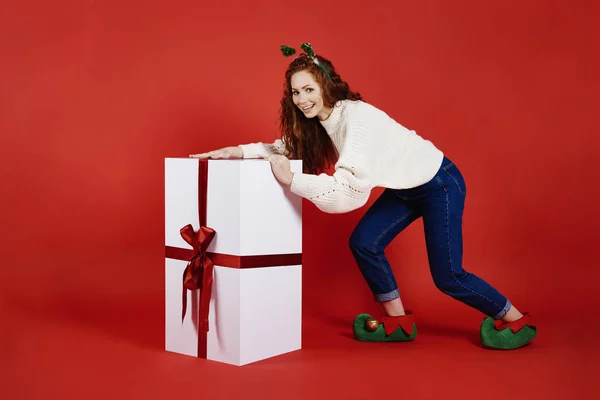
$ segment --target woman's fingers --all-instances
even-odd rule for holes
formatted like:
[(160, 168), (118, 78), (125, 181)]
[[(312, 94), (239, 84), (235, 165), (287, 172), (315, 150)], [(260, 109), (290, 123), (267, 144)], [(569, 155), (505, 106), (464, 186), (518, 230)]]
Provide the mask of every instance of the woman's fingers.
[(205, 153), (193, 154), (189, 155), (189, 157), (194, 158), (210, 158), (214, 159), (223, 158), (229, 158), (230, 155), (229, 152), (225, 150), (219, 149), (220, 150), (215, 150)]
[(207, 158), (209, 153), (201, 153), (197, 154), (190, 154), (189, 157), (192, 158)]

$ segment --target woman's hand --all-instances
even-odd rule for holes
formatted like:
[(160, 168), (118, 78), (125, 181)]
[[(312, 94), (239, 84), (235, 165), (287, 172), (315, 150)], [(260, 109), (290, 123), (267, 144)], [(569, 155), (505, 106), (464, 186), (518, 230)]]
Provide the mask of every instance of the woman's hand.
[(272, 170), (276, 178), (280, 182), (285, 185), (291, 185), (293, 174), (291, 171), (290, 162), (288, 158), (282, 155), (272, 155), (265, 158), (270, 162)]
[(214, 150), (206, 153), (194, 154), (189, 155), (190, 158), (202, 158), (220, 159), (239, 158), (243, 158), (243, 151), (241, 147), (237, 146), (231, 146), (220, 149)]

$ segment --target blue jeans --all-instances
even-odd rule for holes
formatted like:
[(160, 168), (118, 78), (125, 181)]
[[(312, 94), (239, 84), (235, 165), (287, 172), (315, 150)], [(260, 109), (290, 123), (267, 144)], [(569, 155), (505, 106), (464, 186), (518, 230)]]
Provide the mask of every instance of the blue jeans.
[(386, 189), (367, 211), (356, 227), (350, 238), (350, 247), (362, 274), (374, 295), (376, 301), (382, 302), (392, 300), (400, 296), (395, 278), (384, 251), (388, 244), (404, 229), (419, 217), (423, 218), (427, 252), (431, 274), (436, 287), (444, 293), (470, 306), (495, 319), (501, 319), (507, 312), (512, 304), (505, 297), (489, 284), (475, 275), (464, 270), (462, 266), (463, 247), (462, 232), (462, 218), (466, 193), (466, 186), (462, 175), (456, 165), (445, 156), (442, 164), (435, 177), (425, 184), (414, 188), (401, 190)]

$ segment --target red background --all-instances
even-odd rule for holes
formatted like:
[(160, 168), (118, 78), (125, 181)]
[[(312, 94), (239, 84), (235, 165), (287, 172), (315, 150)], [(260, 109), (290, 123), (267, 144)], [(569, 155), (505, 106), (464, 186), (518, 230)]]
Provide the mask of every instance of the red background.
[[(22, 383), (27, 370), (37, 384), (7, 386), (32, 396), (38, 389), (47, 394), (84, 393), (99, 375), (93, 364), (110, 377), (116, 363), (123, 368), (113, 386), (146, 382), (128, 375), (126, 365), (153, 364), (163, 393), (190, 388), (166, 371), (195, 368), (218, 377), (226, 368), (164, 354), (164, 221), (163, 160), (241, 143), (273, 141), (277, 136), (277, 114), (287, 60), (278, 51), (282, 43), (298, 48), (304, 40), (333, 62), (344, 79), (368, 101), (434, 143), (456, 162), (466, 178), (468, 191), (464, 221), (465, 268), (490, 281), (524, 311), (531, 311), (547, 328), (537, 347), (550, 351), (560, 341), (584, 328), (600, 302), (594, 295), (598, 280), (596, 191), (599, 144), (593, 110), (597, 109), (598, 34), (593, 17), (600, 7), (593, 1), (525, 1), (513, 2), (447, 1), (331, 2), (276, 4), (266, 1), (195, 2), (191, 1), (59, 1), (4, 2), (0, 16), (0, 111), (3, 236), (0, 312), (4, 315), (2, 349), (12, 383)], [(342, 215), (326, 215), (304, 201), (304, 351), (288, 357), (330, 357), (332, 349), (354, 348), (348, 330), (355, 313), (379, 311), (358, 271), (347, 245), (347, 238), (366, 208)], [(406, 307), (414, 310), (422, 325), (422, 343), (427, 343), (428, 326), (441, 342), (448, 334), (476, 339), (481, 314), (437, 292), (429, 276), (421, 222), (417, 221), (395, 240), (386, 251), (396, 273)], [(592, 353), (564, 342), (559, 353), (546, 352), (542, 363), (555, 363), (559, 369), (537, 376), (540, 390), (562, 374), (559, 366)], [(361, 378), (367, 372), (346, 372), (330, 383), (353, 390), (347, 377)], [(367, 363), (381, 363), (389, 352), (371, 360), (362, 350)], [(241, 387), (253, 379), (236, 372)], [(570, 369), (569, 382), (584, 376)], [(419, 359), (418, 363), (427, 368), (436, 361)], [(144, 395), (162, 393), (156, 386)], [(71, 386), (73, 375), (83, 384)], [(277, 369), (277, 360), (263, 363)], [(476, 363), (489, 361), (487, 352)], [(376, 189), (368, 204), (382, 191)]]

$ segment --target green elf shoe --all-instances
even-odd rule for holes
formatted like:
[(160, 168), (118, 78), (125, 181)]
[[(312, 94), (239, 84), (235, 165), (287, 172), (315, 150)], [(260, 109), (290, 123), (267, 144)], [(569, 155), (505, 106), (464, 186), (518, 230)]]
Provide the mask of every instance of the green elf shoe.
[(359, 314), (354, 321), (353, 330), (355, 338), (360, 341), (375, 342), (380, 342), (411, 341), (416, 337), (417, 331), (416, 325), (414, 322), (412, 313), (407, 311), (406, 315), (397, 317), (385, 316), (378, 321), (374, 319), (368, 314)]
[(524, 313), (522, 318), (512, 322), (508, 323), (488, 317), (483, 320), (480, 329), (480, 337), (483, 347), (491, 349), (495, 349), (510, 350), (519, 348), (529, 343), (536, 337), (537, 329), (529, 313)]

